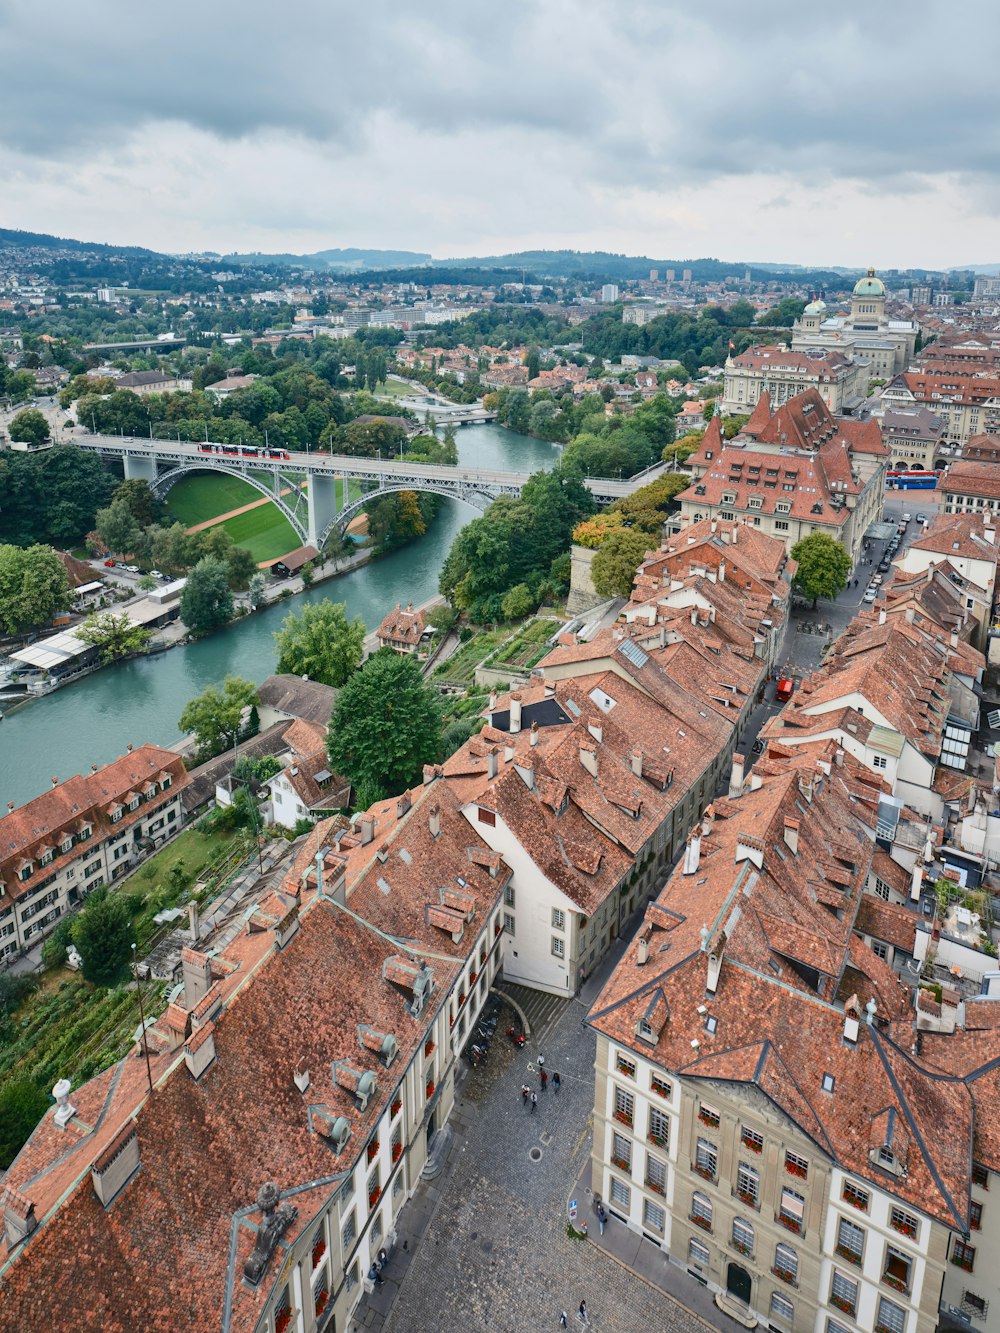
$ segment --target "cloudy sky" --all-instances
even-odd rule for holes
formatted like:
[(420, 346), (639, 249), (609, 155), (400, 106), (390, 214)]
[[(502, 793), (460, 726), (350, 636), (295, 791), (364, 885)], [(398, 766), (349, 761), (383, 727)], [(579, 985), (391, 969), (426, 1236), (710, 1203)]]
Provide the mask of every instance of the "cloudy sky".
[(715, 0), (711, 5), (658, 0), (491, 0), (308, 0), (264, 6), (259, 0), (176, 0), (157, 6), (127, 0), (0, 0), (0, 225), (169, 250), (311, 250), (336, 246), (407, 248), (446, 257), (540, 247), (597, 248), (676, 259), (703, 256), (800, 263), (931, 267), (1000, 261), (1000, 132), (993, 57), (1000, 48), (1000, 7), (992, 0), (945, 6), (921, 0), (814, 5), (798, 0)]

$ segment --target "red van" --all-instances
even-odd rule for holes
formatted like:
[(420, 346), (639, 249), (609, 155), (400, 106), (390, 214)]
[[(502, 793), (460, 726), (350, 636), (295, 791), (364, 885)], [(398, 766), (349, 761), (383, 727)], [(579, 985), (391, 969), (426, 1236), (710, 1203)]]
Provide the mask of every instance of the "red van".
[(790, 678), (781, 678), (778, 682), (776, 690), (776, 700), (784, 702), (790, 699), (793, 693), (794, 687), (794, 681)]

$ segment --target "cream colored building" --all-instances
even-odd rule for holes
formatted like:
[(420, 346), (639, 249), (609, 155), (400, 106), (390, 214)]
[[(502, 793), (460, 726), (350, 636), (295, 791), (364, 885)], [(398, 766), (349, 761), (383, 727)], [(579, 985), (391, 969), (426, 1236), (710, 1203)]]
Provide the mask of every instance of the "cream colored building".
[(854, 358), (839, 351), (817, 348), (791, 350), (779, 345), (754, 345), (737, 356), (727, 356), (724, 371), (724, 391), (720, 406), (725, 414), (751, 413), (763, 392), (768, 392), (772, 408), (779, 407), (808, 388), (815, 388), (832, 415), (842, 415), (856, 410), (866, 397), (870, 375), (870, 363), (862, 358)]
[(907, 367), (914, 354), (918, 328), (913, 320), (890, 320), (886, 312), (886, 294), (884, 285), (871, 267), (866, 275), (855, 284), (849, 316), (830, 316), (826, 305), (821, 299), (810, 302), (793, 326), (791, 346), (795, 352), (816, 348), (838, 352), (867, 363), (870, 380), (886, 380)]

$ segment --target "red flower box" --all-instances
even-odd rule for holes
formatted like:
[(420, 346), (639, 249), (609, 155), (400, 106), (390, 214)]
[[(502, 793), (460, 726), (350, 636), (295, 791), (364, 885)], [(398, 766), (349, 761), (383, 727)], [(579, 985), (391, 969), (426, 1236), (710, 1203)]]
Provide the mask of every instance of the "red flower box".
[(464, 992), (460, 992), (458, 1001), (460, 1007), (464, 1004), (466, 1000), (466, 996)]
[[(916, 1227), (909, 1223), (901, 1220), (893, 1220), (890, 1216), (890, 1226), (898, 1232), (912, 1238), (916, 1236), (917, 1232)], [(973, 1229), (978, 1229), (974, 1222)]]
[(964, 1258), (952, 1256), (950, 1262), (954, 1265), (966, 1271), (971, 1272), (973, 1271), (973, 1266), (972, 1262)]
[(737, 1188), (736, 1194), (739, 1199), (753, 1208), (758, 1208), (758, 1202), (756, 1198), (750, 1191)]
[(695, 1225), (706, 1231), (711, 1231), (711, 1223), (706, 1219), (698, 1215), (690, 1215), (690, 1221)]
[(292, 1313), (291, 1308), (285, 1308), (276, 1315), (275, 1322), (276, 1333), (285, 1333), (291, 1323)]
[(501, 926), (499, 922), (494, 923), (494, 933), (495, 937), (500, 935), (501, 930)]
[(752, 1253), (752, 1247), (746, 1243), (734, 1239), (731, 1242), (732, 1248), (744, 1256), (750, 1256)]
[(699, 1112), (698, 1118), (700, 1122), (711, 1128), (717, 1128), (720, 1122), (719, 1117), (705, 1112)]
[(321, 1262), (326, 1253), (327, 1247), (325, 1241), (320, 1240), (313, 1248), (312, 1253), (312, 1264), (314, 1268)]
[(773, 1266), (771, 1271), (775, 1277), (788, 1284), (794, 1285), (795, 1281), (793, 1273), (789, 1270), (777, 1266)]
[(380, 1187), (375, 1187), (368, 1192), (368, 1205), (370, 1210), (376, 1206), (381, 1196), (382, 1191)]
[(860, 1265), (862, 1261), (861, 1256), (846, 1246), (839, 1244), (835, 1248), (835, 1252), (839, 1257), (852, 1264), (856, 1265)]
[(369, 1143), (367, 1147), (367, 1162), (370, 1163), (374, 1160), (378, 1153), (379, 1149), (379, 1143), (377, 1139)]
[(669, 1098), (671, 1094), (671, 1090), (669, 1085), (654, 1076), (651, 1080), (651, 1090), (664, 1098)]
[(429, 1080), (426, 1085), (425, 1092), (426, 1090), (426, 1096), (428, 1100), (433, 1096), (435, 1089), (435, 1085), (433, 1080)]
[(630, 1166), (626, 1158), (613, 1155), (611, 1157), (612, 1164), (623, 1171), (630, 1171)]
[(751, 1139), (744, 1136), (742, 1140), (743, 1145), (749, 1150), (757, 1154), (762, 1154), (762, 1145)]
[(777, 1217), (778, 1222), (794, 1233), (797, 1234), (801, 1233), (802, 1225), (800, 1221), (788, 1215), (779, 1213)]
[(479, 974), (475, 971), (470, 972), (469, 982), (470, 988), (475, 985)]
[(831, 1293), (829, 1300), (830, 1304), (853, 1317), (855, 1313), (855, 1304), (843, 1297)]
[(665, 1148), (668, 1146), (666, 1137), (664, 1135), (651, 1132), (646, 1136), (649, 1142), (659, 1147)]
[(787, 1173), (791, 1174), (800, 1178), (807, 1178), (807, 1170), (796, 1164), (786, 1161), (785, 1168)]
[(402, 1104), (402, 1100), (400, 1097), (396, 1097), (391, 1104), (391, 1114), (393, 1117), (401, 1111)]
[(714, 1172), (711, 1168), (695, 1164), (693, 1168), (695, 1172), (705, 1179), (710, 1181), (714, 1181), (716, 1177)]
[(398, 1161), (402, 1151), (402, 1147), (401, 1142), (397, 1142), (392, 1145), (391, 1159), (393, 1164), (394, 1164)]
[(326, 1290), (322, 1290), (315, 1295), (315, 1313), (317, 1317), (322, 1314), (328, 1304), (329, 1294)]
[(661, 1185), (648, 1180), (646, 1183), (647, 1188), (661, 1196), (665, 1196), (665, 1188)]
[(480, 949), (480, 963), (481, 965), (485, 964), (487, 956), (487, 952), (485, 948)]
[(631, 1128), (633, 1124), (633, 1117), (626, 1112), (620, 1111), (614, 1111), (614, 1118), (619, 1122)]
[(906, 1282), (892, 1274), (887, 1272), (882, 1274), (881, 1279), (882, 1283), (899, 1292), (905, 1293), (909, 1290)]
[(425, 1042), (424, 1051), (425, 1057), (428, 1057), (433, 1054), (434, 1050), (436, 1049), (436, 1045), (433, 1039), (429, 1039)]

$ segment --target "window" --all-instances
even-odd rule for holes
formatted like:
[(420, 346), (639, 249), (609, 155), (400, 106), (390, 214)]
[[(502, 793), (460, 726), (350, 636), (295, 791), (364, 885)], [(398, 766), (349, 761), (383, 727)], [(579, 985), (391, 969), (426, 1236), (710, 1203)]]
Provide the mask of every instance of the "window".
[(753, 1166), (740, 1162), (738, 1170), (736, 1192), (740, 1199), (754, 1207), (758, 1206), (759, 1196), (759, 1173)]
[(650, 1190), (665, 1197), (666, 1175), (666, 1164), (658, 1158), (647, 1156), (646, 1161), (646, 1170), (645, 1183)]
[(868, 1210), (870, 1196), (866, 1190), (849, 1181), (845, 1181), (842, 1190), (842, 1198), (854, 1207), (862, 1211)]
[(782, 1243), (778, 1243), (775, 1249), (775, 1259), (772, 1271), (775, 1276), (790, 1284), (797, 1282), (798, 1266), (797, 1252), (789, 1245)]
[(839, 1218), (836, 1248), (836, 1252), (839, 1257), (853, 1264), (861, 1264), (864, 1246), (865, 1230), (846, 1218)]
[(91, 837), (92, 833), (92, 826), (87, 825), (80, 830), (78, 837), (79, 841), (85, 841)]
[(879, 1297), (876, 1324), (876, 1333), (905, 1333), (906, 1311), (885, 1297)]
[(808, 1161), (800, 1156), (789, 1151), (785, 1156), (785, 1166), (786, 1172), (799, 1178), (806, 1179), (808, 1175)]
[(496, 823), (496, 817), (495, 812), (477, 806), (477, 816), (478, 822), (490, 827), (494, 827)]
[(515, 931), (515, 919), (513, 915), (509, 913), (504, 913), (504, 932), (510, 935), (514, 935)]
[(849, 1333), (851, 1332), (842, 1325), (831, 1319), (828, 1319), (826, 1327), (827, 1333)]
[(649, 1141), (665, 1149), (669, 1147), (669, 1117), (655, 1108), (649, 1108), (649, 1124), (647, 1136)]
[(342, 1248), (344, 1256), (348, 1255), (356, 1237), (356, 1217), (353, 1208), (343, 1225), (342, 1232)]
[(665, 1225), (665, 1209), (647, 1199), (643, 1202), (643, 1225), (652, 1230), (663, 1233)]
[(611, 1159), (615, 1166), (624, 1171), (631, 1171), (631, 1162), (632, 1144), (628, 1139), (617, 1133), (613, 1133)]
[(874, 768), (883, 770), (887, 769), (888, 761), (885, 756), (878, 755), (874, 755), (872, 761)]
[(666, 1099), (670, 1098), (672, 1094), (672, 1089), (669, 1082), (655, 1075), (651, 1076), (651, 1090), (658, 1095)]
[(789, 1188), (782, 1188), (778, 1220), (790, 1230), (797, 1233), (802, 1232), (802, 1222), (804, 1214), (804, 1197)]
[[(900, 1233), (915, 1239), (918, 1233), (918, 1219), (898, 1207), (892, 1207), (890, 1214), (890, 1226)], [(978, 1209), (981, 1217), (981, 1205), (972, 1204), (972, 1210)], [(972, 1224), (977, 1226), (978, 1222)]]
[(793, 1303), (780, 1293), (776, 1292), (771, 1294), (770, 1305), (770, 1316), (788, 1323), (793, 1323), (794, 1308)]
[(627, 1211), (630, 1207), (631, 1192), (628, 1186), (614, 1177), (611, 1177), (610, 1186), (610, 1195), (611, 1201)]
[(565, 952), (565, 942), (561, 937), (555, 936), (551, 936), (551, 951), (553, 955), (558, 958), (564, 958)]
[(616, 1072), (625, 1075), (631, 1079), (635, 1079), (636, 1073), (636, 1062), (627, 1058), (619, 1052), (616, 1056)]
[(754, 1153), (758, 1154), (762, 1153), (763, 1145), (763, 1137), (755, 1131), (743, 1126), (741, 1132), (741, 1140), (744, 1146)]
[(754, 1249), (754, 1230), (752, 1224), (741, 1218), (735, 1218), (732, 1224), (732, 1235), (731, 1242), (734, 1249), (741, 1254), (747, 1256), (752, 1256)]
[(822, 1089), (827, 1092), (833, 1092), (835, 1087), (835, 1079), (833, 1075), (825, 1072), (822, 1077)]
[(974, 1164), (972, 1171), (972, 1183), (985, 1190), (989, 1189), (989, 1171), (984, 1167), (978, 1164)]
[(970, 1272), (974, 1271), (974, 1264), (976, 1251), (975, 1247), (966, 1244), (955, 1237), (952, 1245), (951, 1260), (952, 1264)]
[(21, 868), (18, 873), (18, 876), (21, 881), (25, 881), (31, 876), (33, 867), (29, 862)]
[(515, 906), (515, 891), (512, 885), (508, 884), (505, 888), (504, 893), (504, 902), (506, 906), (513, 907)]
[(552, 928), (560, 930), (564, 929), (565, 916), (563, 910), (552, 908)]
[(699, 1138), (697, 1141), (694, 1168), (697, 1173), (707, 1179), (715, 1180), (717, 1167), (717, 1147), (709, 1141)]
[(967, 1290), (962, 1293), (961, 1304), (965, 1312), (981, 1319), (985, 1318), (988, 1312), (989, 1302), (984, 1298)]
[(615, 1088), (614, 1115), (616, 1120), (630, 1128), (634, 1125), (634, 1096), (623, 1089)]
[(710, 1253), (708, 1249), (704, 1244), (697, 1240), (692, 1238), (689, 1242), (688, 1251), (688, 1259), (689, 1263), (705, 1266), (707, 1266), (710, 1260)]
[(829, 1303), (838, 1309), (852, 1316), (856, 1313), (857, 1303), (858, 1283), (835, 1270), (832, 1276)]
[[(871, 944), (872, 952), (878, 957), (884, 960), (888, 958), (888, 946), (884, 943), (874, 939)], [(880, 1159), (884, 1165), (891, 1166), (891, 1161), (886, 1161), (881, 1157), (881, 1153), (885, 1151), (884, 1149), (880, 1151)]]
[(699, 1192), (695, 1192), (692, 1197), (691, 1215), (690, 1220), (704, 1230), (711, 1230), (713, 1213), (712, 1206), (708, 1198)]
[(347, 1292), (352, 1291), (358, 1282), (358, 1264), (355, 1262), (346, 1274), (345, 1287)]
[(789, 523), (784, 520), (774, 520), (774, 526), (775, 530), (784, 532), (789, 530)]
[(910, 1291), (912, 1268), (912, 1259), (906, 1253), (891, 1245), (886, 1246), (883, 1268), (882, 1281), (886, 1284), (901, 1292), (906, 1292)]
[(983, 1205), (974, 1201), (970, 1205), (970, 1230), (981, 1230)]
[(720, 1123), (720, 1115), (718, 1111), (706, 1104), (702, 1103), (699, 1108), (698, 1119), (704, 1124), (711, 1128), (717, 1128)]
[(374, 1208), (381, 1194), (380, 1173), (379, 1167), (377, 1165), (370, 1174), (367, 1187), (368, 1193), (368, 1204), (370, 1210)]

